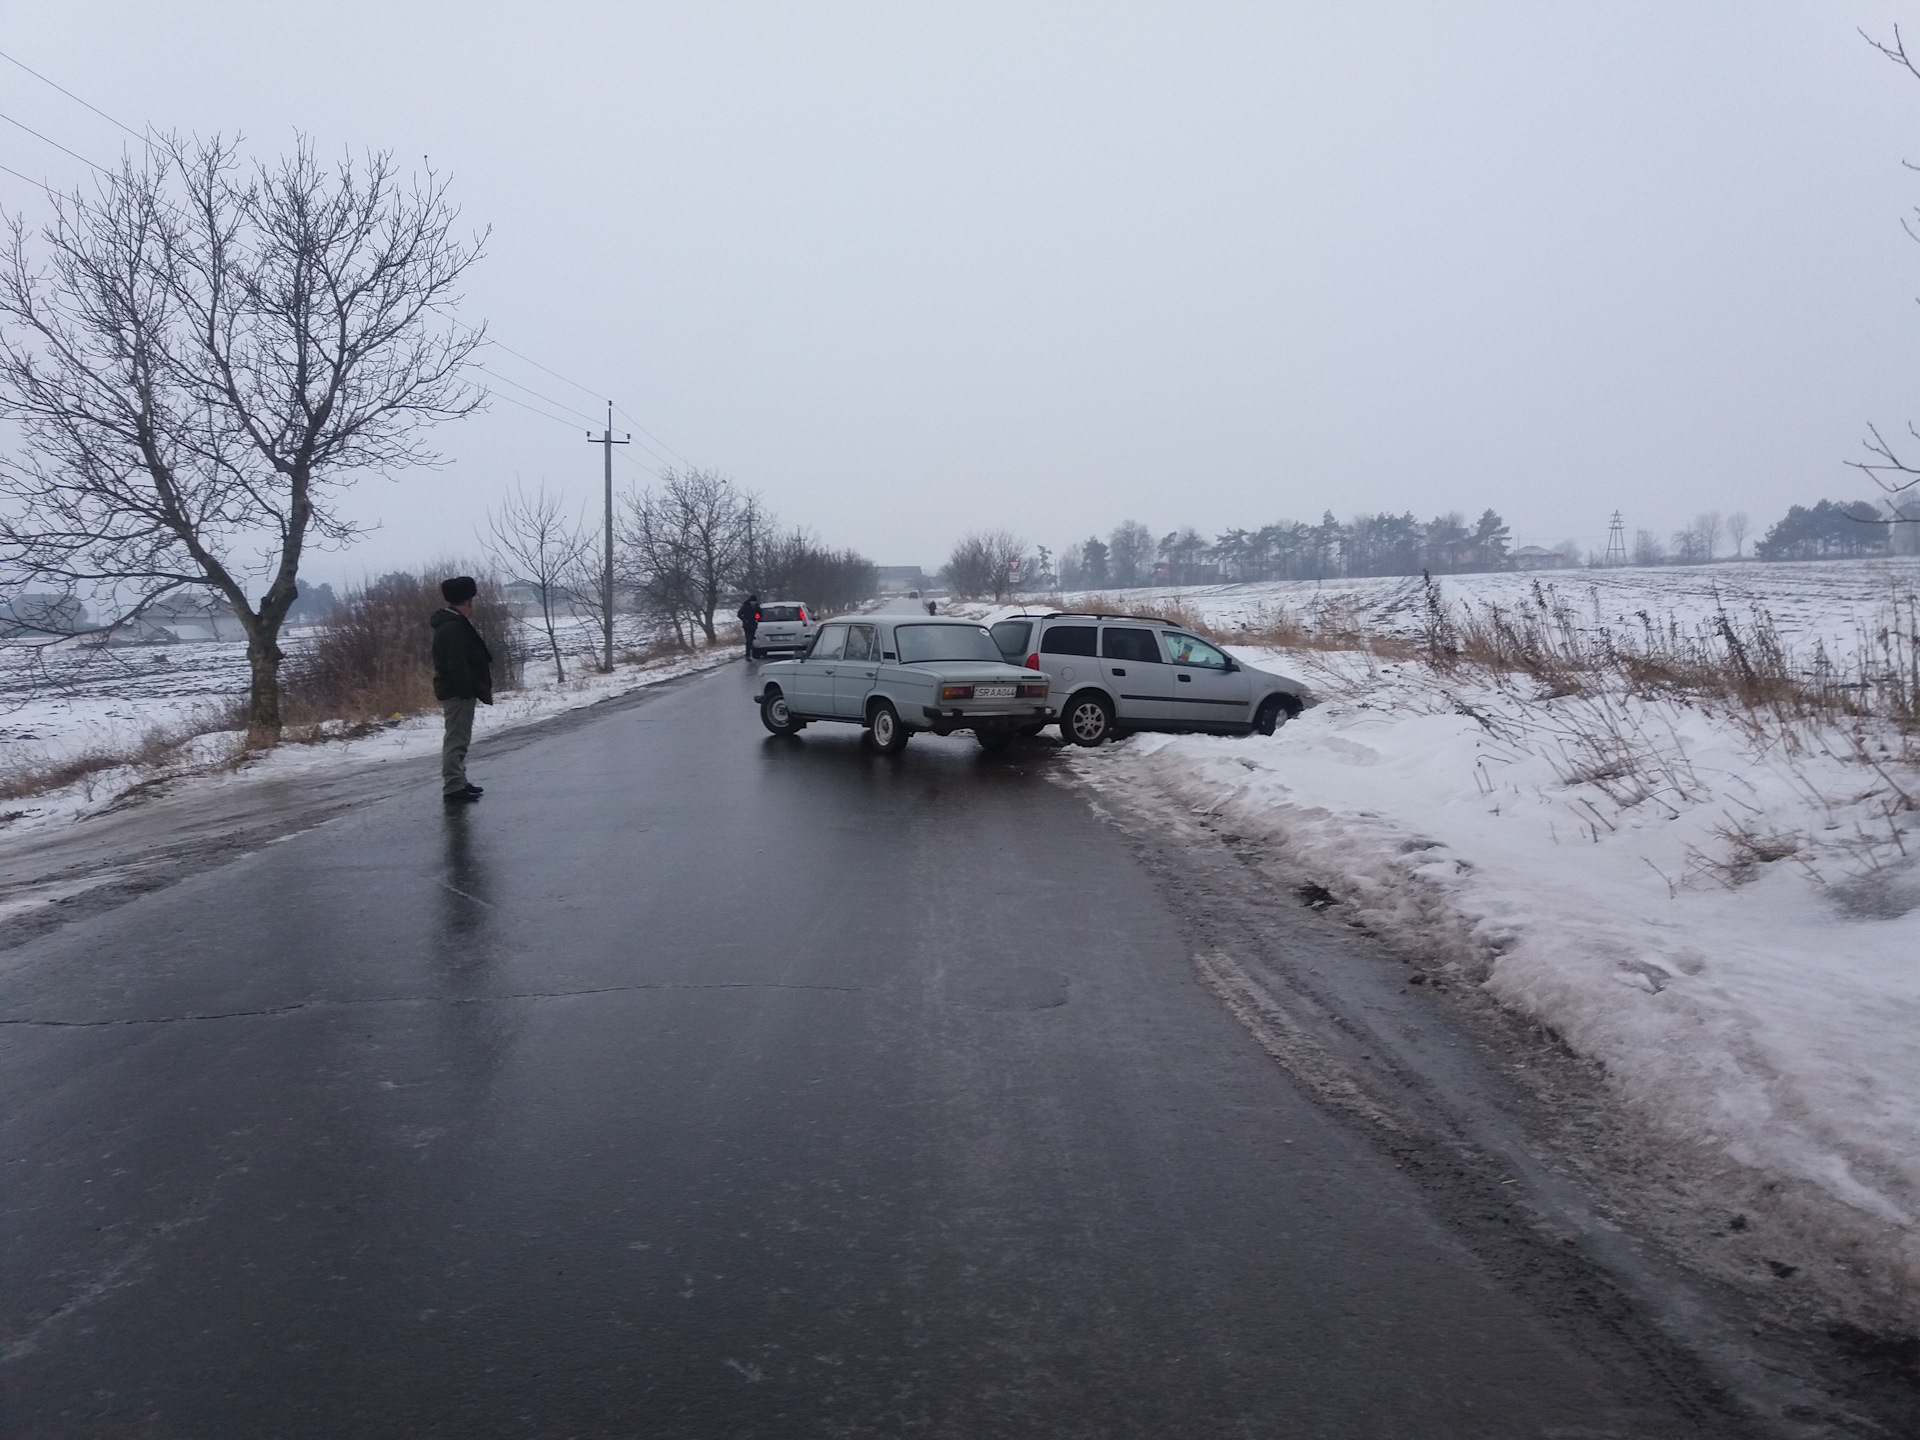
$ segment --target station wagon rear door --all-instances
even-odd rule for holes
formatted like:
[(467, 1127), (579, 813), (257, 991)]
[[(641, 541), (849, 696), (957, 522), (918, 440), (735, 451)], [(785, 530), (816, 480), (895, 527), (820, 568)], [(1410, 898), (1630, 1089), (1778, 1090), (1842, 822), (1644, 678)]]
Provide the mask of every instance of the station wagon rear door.
[(1127, 721), (1163, 723), (1171, 718), (1173, 679), (1170, 666), (1164, 661), (1155, 631), (1142, 625), (1102, 625), (1100, 667), (1107, 687), (1117, 702), (1117, 719), (1123, 726)]

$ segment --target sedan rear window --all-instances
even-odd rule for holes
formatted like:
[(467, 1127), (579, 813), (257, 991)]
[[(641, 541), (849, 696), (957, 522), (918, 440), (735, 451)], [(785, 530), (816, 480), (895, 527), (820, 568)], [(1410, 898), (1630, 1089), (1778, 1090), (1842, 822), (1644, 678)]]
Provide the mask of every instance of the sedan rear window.
[(985, 626), (947, 624), (904, 624), (896, 627), (897, 646), (900, 660), (903, 664), (940, 661), (980, 661), (1004, 664), (1004, 660)]
[(1045, 629), (1039, 653), (1091, 656), (1096, 654), (1097, 629), (1093, 626), (1057, 625)]

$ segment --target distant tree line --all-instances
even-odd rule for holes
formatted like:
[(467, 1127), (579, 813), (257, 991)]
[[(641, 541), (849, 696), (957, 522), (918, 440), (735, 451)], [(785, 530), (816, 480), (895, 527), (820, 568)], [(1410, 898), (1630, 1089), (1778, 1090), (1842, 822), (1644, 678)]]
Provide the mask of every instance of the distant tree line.
[(1866, 501), (1839, 503), (1822, 499), (1811, 507), (1791, 506), (1785, 516), (1775, 523), (1755, 546), (1755, 554), (1763, 560), (1798, 560), (1863, 557), (1916, 551), (1914, 527), (1920, 526), (1920, 500), (1882, 506)]
[(1422, 522), (1412, 514), (1360, 514), (1344, 524), (1328, 511), (1317, 524), (1283, 520), (1255, 529), (1233, 528), (1208, 540), (1190, 526), (1158, 536), (1137, 521), (1124, 521), (1105, 537), (1090, 537), (1060, 557), (1057, 583), (1071, 589), (1291, 579), (1462, 572), (1505, 568), (1510, 550), (1510, 530), (1497, 512), (1489, 508), (1470, 524), (1457, 511)]

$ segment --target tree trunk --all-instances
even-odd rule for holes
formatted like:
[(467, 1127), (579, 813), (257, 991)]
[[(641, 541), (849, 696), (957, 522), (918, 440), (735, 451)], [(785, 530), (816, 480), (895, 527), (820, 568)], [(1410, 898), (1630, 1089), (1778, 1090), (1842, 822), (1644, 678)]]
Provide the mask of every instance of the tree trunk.
[(264, 626), (249, 627), (247, 654), (251, 673), (247, 744), (249, 748), (272, 748), (279, 740), (282, 727), (278, 667), (283, 655), (277, 644), (277, 625), (271, 632)]

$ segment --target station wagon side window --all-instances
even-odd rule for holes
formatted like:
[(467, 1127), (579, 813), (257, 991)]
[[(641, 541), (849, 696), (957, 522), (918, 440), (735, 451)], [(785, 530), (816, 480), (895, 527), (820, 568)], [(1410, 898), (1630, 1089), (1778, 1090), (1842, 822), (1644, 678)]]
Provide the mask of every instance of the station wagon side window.
[(1151, 630), (1139, 627), (1107, 626), (1102, 629), (1102, 654), (1104, 658), (1140, 663), (1163, 663), (1157, 642)]
[(1162, 633), (1173, 664), (1224, 671), (1227, 667), (1227, 659), (1223, 652), (1212, 645), (1195, 637), (1178, 632), (1166, 631)]
[(870, 661), (879, 658), (879, 649), (875, 627), (870, 625), (854, 625), (849, 628), (844, 658), (849, 661)]
[(1040, 654), (1053, 654), (1091, 656), (1096, 655), (1097, 629), (1091, 625), (1056, 625), (1045, 628), (1040, 647)]
[(817, 632), (816, 640), (807, 657), (812, 660), (836, 660), (841, 658), (849, 627), (842, 625), (827, 625)]

